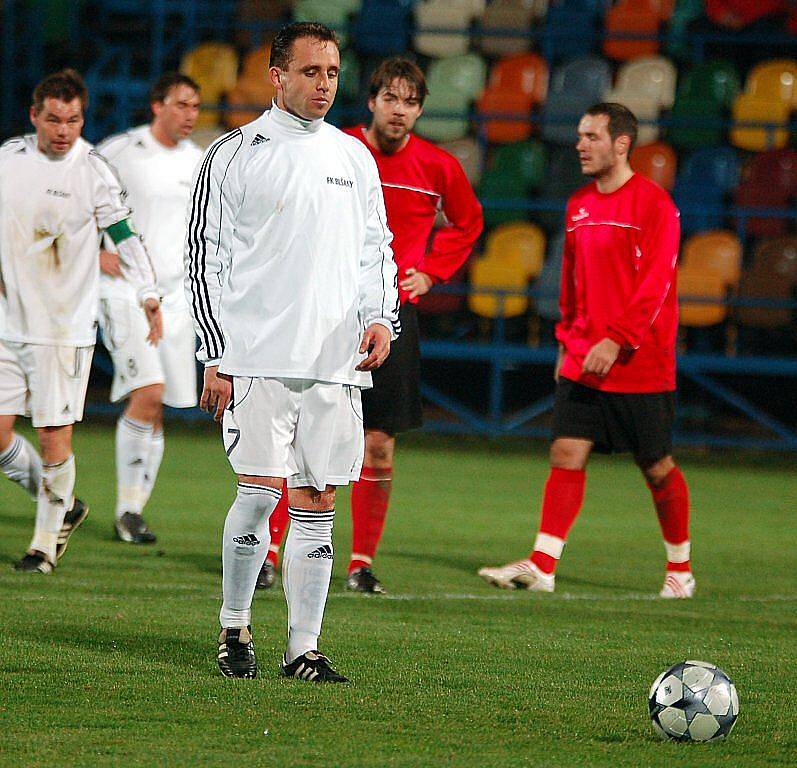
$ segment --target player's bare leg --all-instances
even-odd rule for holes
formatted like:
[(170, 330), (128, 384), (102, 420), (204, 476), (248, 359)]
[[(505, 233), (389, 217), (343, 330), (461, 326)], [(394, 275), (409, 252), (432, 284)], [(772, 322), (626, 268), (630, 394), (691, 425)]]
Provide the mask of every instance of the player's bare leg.
[(555, 584), (555, 569), (562, 554), (568, 533), (580, 511), (583, 501), (585, 485), (585, 471), (593, 446), (590, 440), (570, 438), (558, 438), (552, 442), (550, 450), (550, 463), (551, 469), (544, 491), (540, 525), (531, 555), (527, 558), (498, 567), (484, 567), (477, 572), (482, 578), (496, 586), (507, 589), (522, 588), (545, 592), (553, 592)]
[(156, 537), (142, 517), (142, 513), (153, 488), (163, 454), (164, 443), (162, 427), (163, 413), (162, 399), (164, 387), (161, 382), (136, 389), (131, 393), (125, 411), (117, 422), (116, 437), (117, 500), (115, 516), (115, 530), (120, 540), (130, 543), (143, 544), (156, 542)]
[(346, 682), (346, 678), (334, 671), (326, 657), (317, 650), (333, 564), (332, 531), (334, 517), (335, 489), (332, 485), (321, 491), (311, 487), (289, 488), (291, 526), (285, 543), (282, 571), (283, 584), (288, 608), (288, 644), (281, 670), (283, 675), (316, 682)]
[(14, 566), (19, 570), (30, 572), (51, 573), (56, 564), (59, 536), (67, 511), (71, 509), (74, 501), (75, 463), (72, 451), (72, 424), (61, 426), (38, 428), (37, 430), (43, 461), (41, 481), (38, 489), (36, 518), (34, 534), (25, 556)]
[(352, 553), (348, 569), (347, 588), (364, 593), (384, 593), (385, 589), (373, 572), (371, 567), (384, 527), (392, 486), (392, 470), (396, 439), (394, 435), (375, 429), (366, 429), (364, 460), (360, 480), (352, 484), (351, 499), (352, 521)]
[(0, 415), (0, 470), (13, 482), (20, 486), (30, 495), (32, 499), (36, 500), (41, 477), (41, 459), (33, 446), (22, 436), (14, 432), (16, 416), (12, 415)]
[(667, 559), (665, 579), (659, 596), (666, 599), (689, 598), (694, 594), (696, 584), (690, 565), (691, 547), (689, 533), (689, 496), (688, 487), (681, 471), (676, 464), (672, 456), (668, 455), (661, 459), (652, 463), (639, 457), (634, 457), (645, 478), (653, 499), (660, 525)]
[(251, 620), (251, 607), (257, 578), (268, 550), (269, 540), (268, 519), (281, 497), (283, 478), (270, 476), (238, 475), (237, 495), (226, 517), (223, 533), (222, 552), (223, 574), (223, 600), (220, 616), (221, 632), (219, 637), (217, 659), (221, 672), (227, 677), (254, 678), (257, 673), (257, 663), (252, 639)]

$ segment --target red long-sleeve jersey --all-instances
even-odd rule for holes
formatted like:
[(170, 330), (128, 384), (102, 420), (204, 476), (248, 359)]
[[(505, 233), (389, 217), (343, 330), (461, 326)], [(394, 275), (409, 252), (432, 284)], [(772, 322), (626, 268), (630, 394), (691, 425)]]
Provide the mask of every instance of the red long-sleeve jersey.
[[(386, 154), (369, 144), (365, 136), (365, 125), (344, 129), (365, 144), (376, 160), (384, 194), (388, 225), (394, 235), (392, 246), (398, 269), (399, 284), (404, 278), (407, 270), (412, 267), (429, 275), (435, 283), (448, 281), (468, 257), (483, 228), (482, 209), (460, 164), (456, 158), (433, 144), (413, 135), (402, 149), (393, 154)], [(438, 229), (429, 243), (438, 210), (442, 210), (448, 224)], [(400, 300), (403, 304), (408, 299), (407, 292), (400, 289)]]
[[(568, 201), (560, 305), (562, 316), (555, 335), (566, 351), (560, 374), (584, 385), (610, 392), (638, 393), (671, 391), (675, 389), (675, 349), (678, 321), (676, 286), (676, 266), (680, 233), (679, 213), (667, 192), (653, 182), (636, 173), (621, 188), (609, 194), (600, 193), (594, 182), (577, 191)], [(621, 344), (620, 356), (604, 378), (581, 373), (585, 355), (594, 344), (607, 337)]]

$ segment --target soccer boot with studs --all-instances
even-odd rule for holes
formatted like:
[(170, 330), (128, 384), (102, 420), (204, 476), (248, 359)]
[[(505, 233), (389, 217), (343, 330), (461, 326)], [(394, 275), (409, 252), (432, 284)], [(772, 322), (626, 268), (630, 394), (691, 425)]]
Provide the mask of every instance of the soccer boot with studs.
[(51, 574), (55, 568), (55, 564), (51, 562), (43, 553), (36, 551), (28, 552), (17, 562), (14, 565), (15, 570), (22, 572), (34, 574), (36, 573), (45, 574)]
[(156, 536), (150, 529), (141, 515), (129, 512), (125, 512), (119, 519), (115, 521), (115, 528), (117, 536), (120, 540), (128, 543), (139, 544), (147, 544), (156, 542)]
[(223, 628), (219, 636), (217, 659), (220, 670), (224, 676), (251, 679), (257, 677), (257, 663), (250, 626), (243, 628)]
[(349, 590), (369, 594), (385, 594), (386, 590), (370, 568), (366, 567), (360, 567), (351, 572), (348, 576), (346, 582), (346, 588)]
[(264, 563), (258, 575), (256, 583), (256, 589), (262, 589), (260, 590), (270, 589), (276, 581), (276, 576), (277, 572), (275, 566), (267, 559)]
[(669, 571), (666, 574), (662, 589), (659, 594), (660, 597), (666, 599), (687, 599), (693, 597), (696, 587), (696, 580), (690, 571), (683, 572)]
[(500, 588), (507, 589), (524, 589), (543, 592), (553, 592), (555, 587), (555, 574), (546, 574), (527, 558), (498, 567), (482, 567), (477, 574), (486, 581)]
[(347, 683), (348, 679), (334, 670), (331, 666), (330, 660), (318, 651), (314, 650), (300, 655), (293, 662), (287, 663), (287, 657), (283, 657), (283, 662), (280, 668), (280, 672), (284, 677), (295, 678), (320, 683), (326, 682), (333, 683)]
[(89, 512), (89, 506), (84, 503), (79, 499), (75, 498), (71, 509), (66, 514), (57, 538), (56, 556), (56, 560), (60, 560), (67, 548), (70, 537), (86, 518)]

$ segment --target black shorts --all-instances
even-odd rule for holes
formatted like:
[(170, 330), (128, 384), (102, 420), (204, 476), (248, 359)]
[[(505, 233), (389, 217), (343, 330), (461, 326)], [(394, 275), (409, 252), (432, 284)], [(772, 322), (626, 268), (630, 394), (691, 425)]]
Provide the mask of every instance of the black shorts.
[(401, 330), (399, 337), (392, 343), (389, 356), (381, 367), (372, 372), (373, 388), (361, 391), (365, 429), (376, 429), (392, 434), (420, 428), (422, 424), (422, 405), (420, 391), (420, 349), (417, 310), (414, 305), (407, 303), (401, 306), (399, 315)]
[(672, 431), (675, 409), (675, 392), (649, 393), (623, 393), (605, 392), (561, 378), (556, 388), (552, 430), (552, 438), (578, 438), (593, 441), (595, 451), (604, 453), (631, 452), (642, 466), (648, 466), (672, 453)]

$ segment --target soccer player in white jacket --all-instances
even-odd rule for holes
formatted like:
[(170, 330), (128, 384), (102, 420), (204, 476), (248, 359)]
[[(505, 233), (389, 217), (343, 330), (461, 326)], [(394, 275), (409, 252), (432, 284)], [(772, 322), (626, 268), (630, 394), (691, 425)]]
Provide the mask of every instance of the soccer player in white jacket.
[[(71, 439), (74, 422), (81, 420), (96, 334), (99, 274), (99, 231), (108, 232), (118, 248), (122, 271), (133, 286), (148, 323), (145, 333), (153, 345), (161, 336), (161, 314), (153, 269), (141, 240), (132, 231), (122, 186), (108, 162), (80, 137), (87, 94), (81, 77), (70, 69), (46, 77), (35, 89), (30, 114), (36, 133), (9, 140), (0, 149), (0, 451), (0, 466), (5, 474), (25, 487), (37, 500), (36, 524), (31, 546), (15, 568), (30, 573), (51, 573), (65, 549), (69, 536), (85, 517), (88, 508), (74, 498), (75, 468)], [(39, 439), (43, 464), (30, 444), (13, 431), (16, 416), (30, 416)]]
[(114, 165), (126, 187), (137, 228), (154, 263), (162, 304), (164, 336), (157, 348), (146, 343), (145, 319), (138, 308), (134, 288), (123, 278), (118, 255), (106, 237), (106, 249), (101, 251), (100, 320), (103, 341), (113, 359), (114, 373), (111, 402), (128, 401), (116, 429), (117, 500), (115, 518), (115, 531), (120, 540), (136, 544), (152, 543), (157, 539), (141, 515), (154, 486), (164, 450), (163, 404), (180, 409), (196, 406), (196, 339), (183, 288), (183, 244), (185, 237), (185, 215), (192, 177), (203, 153), (189, 138), (197, 119), (200, 103), (199, 86), (187, 76), (173, 72), (162, 75), (150, 90), (151, 123), (108, 138), (96, 149)]
[(229, 460), (238, 477), (237, 496), (227, 515), (222, 540), (223, 586), (218, 662), (225, 676), (255, 677), (257, 668), (251, 633), (251, 604), (256, 582), (269, 545), (268, 519), (280, 497), (284, 477), (287, 481), (292, 525), (285, 544), (283, 581), (288, 608), (288, 642), (281, 669), (282, 675), (320, 682), (345, 682), (317, 647), (331, 573), (335, 487), (359, 478), (364, 446), (360, 389), (371, 386), (370, 371), (382, 364), (399, 329), (397, 279), (378, 172), (372, 156), (362, 144), (323, 121), (335, 97), (341, 64), (335, 33), (318, 23), (293, 23), (282, 29), (272, 43), (268, 74), (277, 94), (272, 107), (256, 120), (220, 138), (207, 150), (194, 183), (186, 245), (186, 287), (200, 341), (199, 359), (206, 364), (201, 406), (223, 421), (223, 440)]

